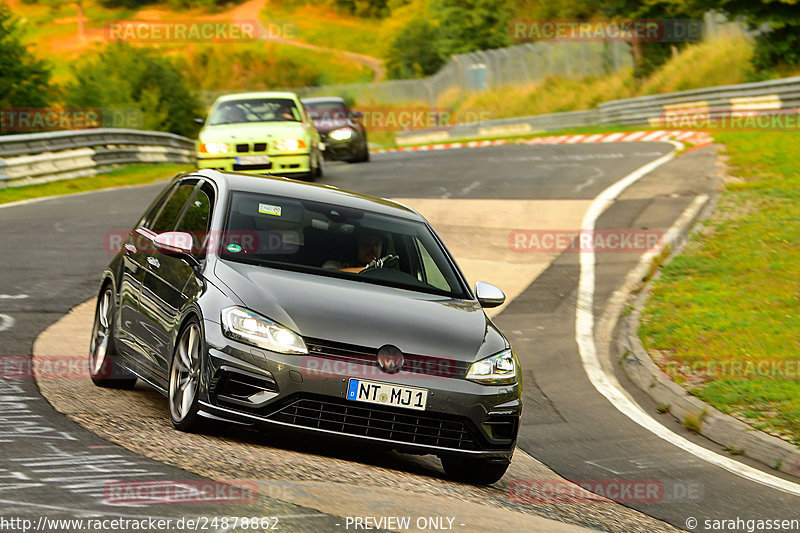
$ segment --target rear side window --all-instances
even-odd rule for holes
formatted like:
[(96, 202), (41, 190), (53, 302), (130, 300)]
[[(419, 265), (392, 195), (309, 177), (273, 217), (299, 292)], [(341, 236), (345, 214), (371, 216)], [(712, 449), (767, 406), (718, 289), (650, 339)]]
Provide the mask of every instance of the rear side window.
[(194, 190), (195, 184), (191, 183), (179, 185), (168, 201), (163, 207), (154, 222), (150, 225), (149, 229), (156, 234), (172, 230), (175, 226), (184, 206)]

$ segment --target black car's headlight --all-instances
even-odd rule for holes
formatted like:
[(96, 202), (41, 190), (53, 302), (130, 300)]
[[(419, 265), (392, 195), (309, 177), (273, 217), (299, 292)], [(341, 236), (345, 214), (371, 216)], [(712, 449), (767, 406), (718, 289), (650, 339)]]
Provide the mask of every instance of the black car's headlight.
[(512, 384), (516, 382), (517, 378), (517, 364), (516, 359), (511, 349), (509, 349), (472, 364), (467, 374), (466, 379), (483, 384), (491, 385)]
[(354, 131), (349, 128), (342, 128), (332, 131), (328, 136), (333, 139), (338, 141), (350, 139), (353, 135)]
[(308, 350), (303, 339), (295, 332), (269, 319), (244, 308), (235, 306), (224, 309), (221, 314), (221, 321), (223, 332), (228, 338), (275, 352), (287, 354), (307, 354)]

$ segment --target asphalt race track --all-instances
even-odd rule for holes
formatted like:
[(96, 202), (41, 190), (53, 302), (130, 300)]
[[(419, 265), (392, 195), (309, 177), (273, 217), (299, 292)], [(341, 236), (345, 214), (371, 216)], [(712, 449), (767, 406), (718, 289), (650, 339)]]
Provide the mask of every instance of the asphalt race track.
[[(714, 531), (704, 525), (706, 520), (798, 519), (800, 487), (792, 494), (740, 476), (710, 463), (651, 433), (619, 411), (589, 382), (576, 339), (576, 311), (581, 253), (564, 252), (541, 261), (532, 284), (525, 283), (495, 319), (521, 359), (525, 378), (525, 405), (518, 447), (553, 471), (552, 480), (592, 481), (601, 489), (611, 482), (636, 484), (651, 482), (661, 489), (643, 498), (629, 498), (624, 505), (663, 522), (663, 530)], [(610, 185), (675, 149), (670, 143), (611, 143), (590, 145), (508, 146), (375, 155), (369, 165), (328, 164), (323, 184), (390, 198), (415, 199), (430, 210), (440, 205), (486, 206), (476, 216), (490, 227), (515, 227), (501, 201), (536, 201), (572, 209), (585, 206)], [(73, 308), (95, 296), (99, 274), (111, 257), (104, 247), (105, 232), (129, 229), (163, 184), (90, 193), (0, 208), (0, 352), (7, 363), (28, 360), (37, 336)], [(4, 371), (0, 384), (0, 446), (0, 516), (94, 517), (109, 512), (93, 503), (103, 496), (107, 479), (143, 481), (165, 479), (202, 481), (203, 477), (145, 457), (100, 438), (54, 410), (41, 395), (33, 379), (15, 379)], [(597, 229), (666, 231), (699, 194), (713, 194), (715, 168), (712, 147), (688, 152), (656, 168), (623, 192), (597, 220)], [(343, 531), (342, 514), (284, 502), (275, 497), (233, 506), (170, 505), (153, 508), (132, 505), (114, 509), (115, 515), (127, 517), (248, 516), (278, 516), (281, 531)], [(640, 253), (605, 253), (596, 255), (593, 313), (596, 320), (604, 314), (612, 296), (638, 262)], [(565, 517), (538, 500), (515, 502), (510, 487), (525, 487), (526, 479), (504, 479), (510, 510), (524, 503), (528, 512), (604, 531), (634, 531), (615, 523), (613, 513), (594, 513), (594, 506), (584, 505), (585, 512)], [(513, 238), (496, 231), (461, 240), (441, 231), (460, 262), (460, 249), (495, 250), (482, 257), (484, 271), (489, 272), (496, 253), (508, 254)], [(687, 431), (671, 417), (656, 414), (656, 406), (617, 372), (617, 378), (644, 410), (672, 432), (714, 452), (727, 455), (720, 447)], [(431, 478), (431, 483), (444, 483), (434, 463), (391, 456), (361, 462), (359, 468), (408, 468)], [(769, 475), (797, 481), (756, 462), (735, 458)], [(563, 213), (564, 224), (580, 224), (581, 213)], [(518, 250), (510, 254), (528, 258), (538, 250)], [(448, 226), (447, 217), (432, 219), (435, 227)], [(503, 288), (503, 279), (484, 279)], [(467, 257), (479, 269), (481, 258)], [(232, 530), (218, 524), (208, 530)], [(577, 230), (580, 225), (569, 225), (561, 230)]]

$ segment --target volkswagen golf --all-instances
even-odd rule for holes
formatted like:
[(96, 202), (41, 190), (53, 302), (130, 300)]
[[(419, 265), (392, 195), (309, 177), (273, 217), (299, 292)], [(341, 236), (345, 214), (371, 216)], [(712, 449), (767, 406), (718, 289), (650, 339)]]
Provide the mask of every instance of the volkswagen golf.
[(405, 452), (438, 455), (448, 476), (476, 483), (492, 483), (503, 477), (514, 451), (522, 407), (520, 364), (508, 341), (482, 309), (501, 305), (506, 297), (498, 287), (480, 281), (472, 289), (437, 233), (419, 213), (394, 201), (285, 178), (253, 176), (211, 169), (177, 175), (144, 213), (102, 275), (90, 348), (91, 376), (96, 386), (130, 388), (139, 378), (165, 395), (172, 424), (179, 430), (196, 431), (212, 421), (305, 432), (335, 439), (352, 439)]

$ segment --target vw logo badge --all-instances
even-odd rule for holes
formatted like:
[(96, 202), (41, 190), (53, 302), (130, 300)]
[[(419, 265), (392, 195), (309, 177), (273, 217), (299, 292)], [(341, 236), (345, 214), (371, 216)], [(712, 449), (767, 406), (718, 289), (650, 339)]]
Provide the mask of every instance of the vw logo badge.
[(399, 372), (404, 364), (404, 357), (402, 351), (398, 348), (392, 345), (385, 345), (379, 349), (377, 357), (378, 363), (381, 369), (385, 372), (391, 374)]

